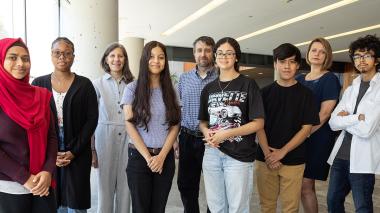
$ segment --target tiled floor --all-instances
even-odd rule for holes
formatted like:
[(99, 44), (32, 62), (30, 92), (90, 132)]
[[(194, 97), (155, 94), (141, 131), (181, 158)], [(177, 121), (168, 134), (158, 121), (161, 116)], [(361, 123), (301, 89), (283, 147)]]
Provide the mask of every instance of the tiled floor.
[[(166, 210), (167, 213), (178, 213), (183, 212), (182, 204), (180, 199), (180, 195), (177, 187), (176, 180), (176, 175), (173, 180), (173, 183), (168, 202)], [(326, 198), (328, 182), (317, 181), (316, 185), (317, 195), (319, 202), (319, 212), (323, 213), (327, 212)], [(96, 177), (95, 173), (98, 171), (93, 170), (91, 175), (92, 187), (92, 207), (89, 211), (89, 213), (95, 213), (97, 206), (97, 196)], [(373, 198), (374, 204), (374, 213), (380, 213), (380, 176), (376, 176), (376, 182), (374, 194)], [(251, 203), (251, 212), (260, 212), (259, 209), (258, 197), (255, 185), (254, 183), (254, 191)], [(202, 184), (199, 198), (200, 202), (201, 212), (206, 212), (206, 202), (203, 181), (201, 181)], [(355, 213), (351, 196), (346, 199), (346, 213)], [(301, 207), (301, 212), (303, 212)]]

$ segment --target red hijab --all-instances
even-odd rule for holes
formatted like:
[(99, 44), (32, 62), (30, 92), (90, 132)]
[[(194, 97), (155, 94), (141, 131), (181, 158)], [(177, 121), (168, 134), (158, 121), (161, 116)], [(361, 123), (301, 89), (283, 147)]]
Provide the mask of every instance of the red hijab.
[(48, 90), (30, 85), (29, 82), (29, 73), (21, 80), (16, 79), (7, 72), (4, 67), (4, 63), (7, 51), (11, 47), (17, 42), (25, 43), (20, 39), (6, 38), (0, 40), (0, 108), (15, 122), (25, 129), (27, 132), (28, 141), (30, 153), (30, 160), (29, 165), (30, 173), (35, 175), (41, 171), (45, 162), (48, 133), (50, 122), (50, 102), (51, 94)]

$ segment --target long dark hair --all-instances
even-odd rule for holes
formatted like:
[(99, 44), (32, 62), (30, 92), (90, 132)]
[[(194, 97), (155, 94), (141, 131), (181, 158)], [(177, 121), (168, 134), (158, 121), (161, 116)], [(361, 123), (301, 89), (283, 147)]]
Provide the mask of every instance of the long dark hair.
[(122, 74), (125, 78), (125, 83), (130, 83), (134, 78), (130, 70), (129, 66), (129, 62), (127, 53), (125, 47), (121, 44), (117, 43), (113, 43), (108, 46), (103, 55), (100, 62), (101, 66), (105, 72), (110, 73), (110, 68), (106, 61), (106, 59), (108, 56), (114, 49), (119, 48), (121, 49), (123, 54), (125, 58), (123, 67), (122, 72)]
[(151, 118), (150, 103), (152, 91), (150, 87), (150, 80), (149, 61), (151, 56), (151, 52), (153, 48), (157, 47), (161, 48), (164, 53), (165, 57), (165, 63), (164, 70), (160, 74), (160, 85), (162, 92), (162, 96), (166, 111), (165, 116), (166, 116), (166, 120), (165, 124), (169, 124), (169, 127), (176, 125), (180, 122), (180, 108), (178, 104), (176, 93), (173, 86), (170, 76), (167, 54), (165, 46), (161, 43), (157, 41), (151, 41), (145, 45), (143, 49), (142, 54), (140, 61), (140, 65), (139, 74), (135, 91), (134, 99), (132, 105), (133, 117), (129, 121), (135, 125), (140, 127), (144, 127), (148, 132), (148, 124)]

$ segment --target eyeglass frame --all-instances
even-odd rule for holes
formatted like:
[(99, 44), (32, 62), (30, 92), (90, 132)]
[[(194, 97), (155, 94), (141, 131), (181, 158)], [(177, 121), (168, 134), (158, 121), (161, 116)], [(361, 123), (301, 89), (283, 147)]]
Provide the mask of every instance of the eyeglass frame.
[(232, 56), (236, 56), (236, 53), (231, 51), (232, 52), (228, 52), (224, 53), (220, 51), (221, 52), (215, 52), (215, 58), (222, 59), (220, 58), (225, 58), (230, 59), (234, 57)]
[(369, 60), (372, 58), (375, 58), (375, 56), (369, 53), (363, 55), (359, 54), (355, 54), (351, 56), (353, 61)]
[(70, 58), (74, 56), (74, 53), (72, 52), (67, 52), (69, 51), (65, 52), (56, 50), (57, 51), (53, 51), (51, 52), (53, 57), (58, 58), (60, 58), (62, 56), (65, 58)]

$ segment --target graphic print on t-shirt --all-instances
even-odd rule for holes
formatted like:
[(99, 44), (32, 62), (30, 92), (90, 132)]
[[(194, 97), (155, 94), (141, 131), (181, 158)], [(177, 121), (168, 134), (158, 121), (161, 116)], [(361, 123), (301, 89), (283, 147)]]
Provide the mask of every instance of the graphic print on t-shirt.
[[(240, 104), (245, 102), (247, 97), (247, 92), (235, 91), (228, 91), (224, 92), (211, 93), (209, 96), (208, 103), (208, 111), (210, 118), (209, 125), (210, 123), (210, 130), (218, 130), (223, 129), (223, 130), (240, 127), (241, 125), (241, 121), (242, 113), (240, 109)], [(242, 136), (232, 137), (225, 140), (231, 142), (239, 142), (243, 140)]]

